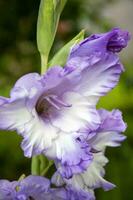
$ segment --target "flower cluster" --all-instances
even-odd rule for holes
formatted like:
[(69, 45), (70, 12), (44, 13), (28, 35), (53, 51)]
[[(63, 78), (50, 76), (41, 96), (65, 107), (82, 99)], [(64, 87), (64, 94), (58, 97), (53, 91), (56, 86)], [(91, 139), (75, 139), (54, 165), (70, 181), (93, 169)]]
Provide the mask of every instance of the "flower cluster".
[[(95, 199), (93, 192), (95, 188), (101, 187), (105, 190), (113, 189), (114, 185), (105, 180), (103, 177), (105, 173), (104, 167), (108, 161), (104, 154), (107, 146), (117, 147), (126, 137), (120, 133), (126, 130), (126, 126), (122, 119), (122, 115), (119, 110), (107, 111), (103, 109), (97, 110), (96, 107), (99, 98), (115, 87), (119, 80), (119, 78), (124, 69), (117, 54), (126, 46), (130, 37), (128, 31), (123, 31), (118, 28), (115, 28), (109, 32), (102, 34), (96, 34), (87, 38), (80, 43), (72, 47), (65, 66), (64, 67), (56, 66), (51, 67), (43, 76), (36, 73), (31, 73), (22, 77), (17, 81), (10, 94), (10, 98), (0, 97), (0, 129), (16, 130), (23, 138), (21, 146), (24, 151), (25, 156), (30, 157), (40, 154), (43, 154), (49, 158), (54, 160), (57, 170), (53, 176), (51, 182), (61, 189), (48, 189), (48, 180), (41, 177), (30, 177), (25, 179), (21, 182), (13, 182), (1, 181), (3, 194), (1, 199), (7, 199), (3, 197), (8, 190), (10, 195), (16, 195), (8, 199), (52, 199), (51, 193), (57, 194), (57, 199), (76, 200)], [(35, 185), (28, 185), (32, 178)], [(39, 185), (35, 183), (40, 179)], [(63, 196), (58, 197), (59, 194)]]
[(78, 199), (85, 199), (92, 200), (94, 196), (93, 197), (93, 193), (91, 192), (87, 194), (82, 191), (83, 192), (78, 193), (73, 189), (72, 189), (69, 187), (51, 188), (50, 182), (49, 179), (40, 176), (36, 176), (30, 175), (24, 179), (17, 181), (10, 182), (6, 180), (0, 180), (0, 200), (66, 200), (71, 199), (69, 200)]

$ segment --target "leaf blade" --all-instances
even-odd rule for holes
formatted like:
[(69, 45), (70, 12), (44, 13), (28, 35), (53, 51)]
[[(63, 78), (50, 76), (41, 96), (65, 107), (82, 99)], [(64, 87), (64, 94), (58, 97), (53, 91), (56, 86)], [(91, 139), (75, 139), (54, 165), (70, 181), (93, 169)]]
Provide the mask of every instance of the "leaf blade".
[(66, 62), (68, 55), (72, 46), (78, 43), (82, 40), (84, 39), (84, 30), (83, 30), (77, 35), (63, 47), (62, 46), (61, 51), (60, 49), (57, 53), (49, 63), (48, 66), (53, 66), (57, 65), (64, 66)]

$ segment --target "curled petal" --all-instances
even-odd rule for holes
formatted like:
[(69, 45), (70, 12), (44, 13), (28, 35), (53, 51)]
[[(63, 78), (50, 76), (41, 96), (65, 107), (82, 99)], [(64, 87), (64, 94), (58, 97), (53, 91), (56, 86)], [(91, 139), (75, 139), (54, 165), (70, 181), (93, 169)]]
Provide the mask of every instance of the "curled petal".
[(124, 48), (127, 46), (128, 41), (129, 41), (131, 36), (130, 35), (127, 31), (123, 31), (118, 28), (114, 28), (113, 31), (114, 31), (114, 35), (112, 35), (112, 36), (108, 42), (107, 47), (108, 50), (114, 52), (119, 52)]

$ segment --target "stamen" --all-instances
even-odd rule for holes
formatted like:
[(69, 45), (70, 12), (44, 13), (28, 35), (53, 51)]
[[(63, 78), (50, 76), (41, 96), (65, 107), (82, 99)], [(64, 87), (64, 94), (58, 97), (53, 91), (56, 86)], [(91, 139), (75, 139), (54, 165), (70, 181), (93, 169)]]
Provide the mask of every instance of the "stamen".
[(46, 100), (57, 109), (60, 110), (60, 108), (57, 104), (56, 106), (56, 103), (54, 103), (53, 99), (49, 97), (45, 97)]
[(36, 109), (38, 114), (40, 115), (42, 114), (47, 116), (49, 111), (49, 108), (52, 106), (58, 110), (59, 110), (63, 107), (69, 107), (72, 105), (65, 103), (61, 100), (55, 95), (51, 95), (45, 96), (47, 95), (42, 95), (38, 100), (37, 104), (36, 105)]
[(61, 106), (66, 107), (71, 107), (73, 105), (65, 103), (59, 99), (56, 95), (52, 95), (52, 96), (49, 97), (52, 98), (53, 101)]

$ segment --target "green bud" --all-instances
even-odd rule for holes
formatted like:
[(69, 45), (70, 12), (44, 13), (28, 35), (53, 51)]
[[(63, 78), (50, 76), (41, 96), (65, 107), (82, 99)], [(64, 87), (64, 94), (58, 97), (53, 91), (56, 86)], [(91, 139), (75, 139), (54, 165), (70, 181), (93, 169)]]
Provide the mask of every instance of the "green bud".
[[(52, 45), (54, 41), (55, 36), (59, 20), (61, 13), (65, 5), (67, 0), (41, 0), (39, 11), (37, 27), (37, 43), (38, 49), (41, 55), (42, 67), (43, 68), (48, 66), (46, 66), (47, 64), (48, 58)], [(43, 69), (42, 71), (44, 71)]]

